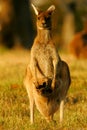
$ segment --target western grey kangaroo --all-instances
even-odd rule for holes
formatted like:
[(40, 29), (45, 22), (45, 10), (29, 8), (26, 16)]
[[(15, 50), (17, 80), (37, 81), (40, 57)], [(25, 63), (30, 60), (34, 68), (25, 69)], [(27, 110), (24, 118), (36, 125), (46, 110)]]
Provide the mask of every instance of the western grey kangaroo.
[(24, 80), (24, 84), (26, 88), (29, 97), (30, 105), (30, 120), (32, 124), (34, 121), (34, 103), (39, 111), (45, 118), (48, 121), (53, 120), (53, 116), (54, 114), (58, 109), (60, 106), (60, 123), (63, 119), (63, 112), (64, 100), (65, 98), (70, 85), (71, 80), (70, 78), (70, 74), (68, 66), (65, 62), (61, 60), (60, 56), (59, 56), (54, 43), (52, 39), (51, 32), (52, 32), (51, 17), (52, 14), (55, 9), (55, 5), (51, 5), (46, 11), (42, 11), (38, 9), (32, 4), (32, 6), (34, 10), (37, 17), (37, 35), (34, 41), (34, 43), (31, 49), (31, 53), (30, 62), (28, 65), (26, 72), (26, 75)]

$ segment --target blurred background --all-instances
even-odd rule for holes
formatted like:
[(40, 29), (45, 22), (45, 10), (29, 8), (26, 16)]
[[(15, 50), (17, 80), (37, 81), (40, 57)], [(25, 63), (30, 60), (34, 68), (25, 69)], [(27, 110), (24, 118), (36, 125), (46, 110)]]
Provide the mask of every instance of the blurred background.
[[(83, 39), (85, 39), (85, 43), (87, 43), (87, 24), (85, 24), (87, 21), (87, 0), (43, 0), (45, 1), (41, 0), (0, 0), (0, 46), (5, 46), (9, 48), (13, 48), (15, 46), (21, 46), (24, 48), (31, 48), (34, 38), (36, 34), (36, 26), (35, 22), (36, 18), (33, 10), (31, 6), (31, 2), (32, 3), (44, 10), (45, 9), (46, 9), (52, 4), (56, 5), (56, 9), (53, 15), (53, 37), (55, 41), (56, 45), (59, 49), (64, 48), (68, 48), (73, 38), (78, 32), (82, 32), (84, 29), (85, 28), (86, 33)], [(86, 46), (87, 47), (87, 44), (85, 44)], [(87, 52), (87, 48), (86, 49)]]

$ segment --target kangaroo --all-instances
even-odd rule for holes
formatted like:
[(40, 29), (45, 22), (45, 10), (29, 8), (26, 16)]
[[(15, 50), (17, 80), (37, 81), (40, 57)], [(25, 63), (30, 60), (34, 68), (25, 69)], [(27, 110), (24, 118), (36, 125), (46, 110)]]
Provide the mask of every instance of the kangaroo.
[(60, 106), (60, 122), (62, 122), (63, 118), (63, 111), (64, 101), (68, 90), (70, 85), (71, 80), (70, 77), (70, 73), (68, 65), (63, 61), (61, 59), (57, 51), (54, 43), (52, 39), (52, 34), (51, 36), (52, 30), (51, 17), (54, 10), (55, 10), (55, 6), (53, 5), (50, 6), (46, 11), (42, 11), (37, 8), (32, 4), (32, 6), (34, 10), (37, 17), (37, 35), (34, 41), (33, 45), (31, 49), (30, 63), (28, 64), (24, 81), (24, 84), (26, 88), (28, 95), (30, 103), (30, 120), (32, 124), (34, 121), (34, 103), (39, 111), (44, 117), (48, 122), (52, 120), (53, 120), (53, 116), (54, 114), (58, 109)]
[(84, 27), (82, 31), (75, 34), (75, 35), (71, 41), (70, 43), (70, 47), (69, 45), (70, 49), (69, 47), (71, 53), (77, 58), (86, 58), (87, 60), (87, 17), (86, 20), (84, 22)]

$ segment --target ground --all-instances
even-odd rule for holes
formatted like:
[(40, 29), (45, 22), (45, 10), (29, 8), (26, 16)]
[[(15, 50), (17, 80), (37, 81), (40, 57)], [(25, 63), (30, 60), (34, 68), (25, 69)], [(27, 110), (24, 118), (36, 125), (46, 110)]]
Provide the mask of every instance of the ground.
[(35, 121), (34, 125), (30, 125), (29, 115), (30, 117), (29, 110), (29, 103), (27, 93), (23, 85), (23, 80), (25, 73), (26, 67), (29, 61), (30, 51), (21, 49), (15, 49), (9, 50), (1, 47), (0, 50), (0, 130), (87, 130), (87, 60), (85, 59), (76, 59), (69, 54), (64, 52), (59, 52), (60, 55), (62, 59), (68, 63), (70, 69), (71, 77), (72, 82), (66, 98), (64, 112), (64, 120), (62, 124), (59, 123), (59, 111), (55, 114), (54, 119), (56, 120), (56, 124), (52, 123), (52, 122), (48, 124), (45, 120), (37, 110), (35, 107)]

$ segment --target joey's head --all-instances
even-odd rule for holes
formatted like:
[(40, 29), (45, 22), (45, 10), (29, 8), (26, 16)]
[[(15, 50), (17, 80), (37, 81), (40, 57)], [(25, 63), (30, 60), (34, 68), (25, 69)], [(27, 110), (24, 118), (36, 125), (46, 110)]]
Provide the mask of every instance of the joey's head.
[(52, 27), (51, 22), (51, 16), (54, 10), (55, 10), (55, 6), (53, 5), (50, 6), (46, 11), (42, 11), (37, 8), (32, 4), (32, 6), (34, 10), (37, 17), (37, 28), (41, 30), (45, 30), (43, 29), (47, 30), (51, 30), (51, 25)]

